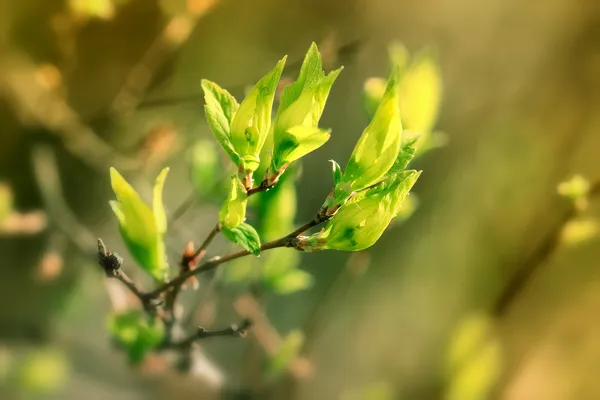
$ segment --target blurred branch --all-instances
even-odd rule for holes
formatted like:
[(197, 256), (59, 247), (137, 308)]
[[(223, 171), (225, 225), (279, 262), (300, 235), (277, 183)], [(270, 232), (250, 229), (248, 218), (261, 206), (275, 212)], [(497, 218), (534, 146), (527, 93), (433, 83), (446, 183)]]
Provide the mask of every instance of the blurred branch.
[(90, 244), (95, 242), (95, 236), (82, 224), (78, 220), (74, 215), (66, 203), (62, 194), (62, 188), (55, 156), (53, 152), (49, 146), (40, 145), (32, 150), (32, 160), (36, 182), (40, 190), (45, 206), (47, 212), (53, 224), (83, 253), (91, 257), (94, 253), (94, 249)]
[(25, 124), (39, 125), (60, 137), (66, 149), (83, 162), (97, 169), (104, 169), (111, 165), (123, 170), (131, 170), (137, 168), (139, 163), (135, 160), (121, 155), (109, 144), (97, 136), (91, 128), (81, 122), (77, 114), (56, 91), (40, 83), (36, 77), (37, 67), (26, 56), (13, 53), (9, 55), (5, 54), (0, 62), (0, 93), (9, 98), (19, 114), (21, 121)]
[(180, 46), (186, 42), (194, 28), (196, 24), (197, 16), (189, 15), (181, 15), (170, 19), (163, 30), (150, 46), (140, 61), (132, 69), (129, 73), (123, 86), (115, 98), (110, 107), (110, 115), (117, 118), (125, 117), (134, 111), (140, 104), (156, 72)]
[[(504, 315), (540, 268), (555, 252), (559, 246), (562, 232), (565, 227), (570, 220), (575, 217), (578, 211), (576, 206), (572, 204), (569, 209), (565, 212), (555, 225), (540, 242), (530, 255), (523, 260), (517, 267), (513, 275), (505, 286), (493, 307), (493, 312), (495, 316), (500, 316)], [(600, 179), (591, 185), (587, 198), (591, 199), (600, 196)]]

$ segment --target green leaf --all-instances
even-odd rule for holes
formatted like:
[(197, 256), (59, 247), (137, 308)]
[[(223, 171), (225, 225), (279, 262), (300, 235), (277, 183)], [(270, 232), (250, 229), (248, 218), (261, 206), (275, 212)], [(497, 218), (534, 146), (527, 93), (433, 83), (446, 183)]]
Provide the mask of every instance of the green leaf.
[(329, 160), (329, 161), (332, 165), (333, 178), (334, 186), (338, 185), (339, 181), (340, 183), (343, 175), (341, 168), (337, 162), (333, 160)]
[(404, 72), (401, 79), (399, 91), (399, 103), (402, 116), (402, 121), (405, 129), (423, 133), (427, 133), (431, 131), (437, 121), (439, 112), (442, 95), (442, 83), (441, 74), (437, 62), (429, 50), (426, 49), (415, 56), (413, 60)]
[(234, 148), (231, 137), (231, 131), (230, 127), (234, 116), (237, 113), (239, 106), (235, 98), (228, 92), (215, 83), (203, 78), (201, 85), (204, 92), (205, 104), (205, 112), (207, 120), (215, 137), (229, 156), (235, 165), (240, 165), (241, 159), (239, 155)]
[(283, 340), (278, 349), (269, 361), (267, 372), (270, 377), (274, 377), (285, 371), (298, 356), (299, 354), (305, 339), (304, 334), (298, 330), (293, 330)]
[[(119, 222), (121, 235), (131, 255), (143, 269), (157, 280), (162, 281), (168, 268), (166, 260), (165, 246), (163, 236), (166, 222), (160, 221), (157, 225), (156, 216), (161, 217), (162, 204), (162, 199), (156, 205), (156, 214), (142, 200), (139, 195), (115, 169), (111, 167), (110, 171), (112, 188), (118, 200), (109, 202)], [(155, 193), (160, 194), (166, 172), (163, 171), (157, 182)]]
[(386, 86), (386, 80), (383, 78), (377, 77), (373, 77), (367, 79), (364, 84), (363, 89), (363, 99), (365, 107), (369, 116), (372, 117), (375, 113), (378, 107), (385, 92)]
[(274, 279), (273, 279), (268, 282), (268, 288), (278, 294), (285, 295), (304, 290), (312, 286), (314, 280), (312, 275), (300, 269), (292, 269)]
[(380, 180), (394, 163), (398, 155), (400, 148), (402, 128), (400, 121), (400, 111), (398, 107), (398, 69), (394, 67), (394, 71), (389, 79), (385, 94), (371, 122), (364, 131), (354, 149), (343, 175), (341, 184), (348, 183), (352, 191), (360, 190)]
[(153, 212), (158, 233), (163, 235), (167, 229), (167, 219), (164, 207), (162, 196), (164, 185), (165, 180), (167, 175), (169, 171), (169, 168), (164, 168), (158, 176), (156, 180), (155, 184), (153, 188)]
[(246, 207), (248, 198), (246, 190), (240, 180), (235, 175), (231, 179), (231, 184), (229, 196), (223, 204), (219, 214), (219, 221), (225, 228), (232, 229), (244, 222), (246, 214)]
[(255, 229), (250, 225), (246, 223), (243, 223), (238, 226), (231, 229), (224, 227), (222, 231), (224, 237), (225, 237), (232, 242), (240, 245), (251, 253), (257, 256), (260, 254), (260, 250), (261, 245), (259, 236)]
[(309, 49), (303, 63), (298, 79), (290, 85), (284, 89), (274, 124), (273, 134), (274, 140), (273, 156), (270, 171), (269, 182), (274, 183), (284, 171), (287, 165), (321, 146), (328, 140), (329, 131), (317, 129), (327, 99), (332, 86), (342, 69), (341, 68), (326, 75), (322, 69), (322, 59), (314, 42)]
[(272, 167), (274, 171), (278, 171), (292, 162), (297, 160), (302, 157), (320, 147), (329, 140), (331, 130), (324, 130), (314, 127), (300, 125), (290, 128), (287, 132), (279, 134), (277, 145), (272, 162)]
[(403, 141), (402, 145), (395, 162), (392, 166), (388, 171), (386, 175), (390, 175), (397, 174), (401, 172), (405, 169), (415, 156), (416, 152), (414, 145), (418, 138), (406, 141), (407, 140)]
[(190, 153), (191, 155), (190, 178), (193, 186), (197, 194), (202, 197), (212, 195), (216, 188), (221, 182), (221, 169), (219, 164), (219, 160), (214, 143), (208, 140), (198, 140), (193, 146)]
[(299, 75), (297, 80), (285, 88), (280, 99), (278, 114), (284, 111), (293, 103), (297, 101), (303, 91), (307, 87), (313, 87), (323, 78), (322, 59), (317, 46), (313, 41), (303, 61)]
[(2, 182), (0, 182), (0, 221), (8, 217), (13, 211), (14, 206), (13, 193), (9, 185)]
[(330, 249), (346, 251), (357, 251), (365, 249), (373, 245), (381, 236), (392, 220), (399, 212), (402, 204), (421, 173), (416, 171), (405, 171), (399, 174), (389, 177), (377, 186), (358, 193), (339, 209), (327, 223), (322, 231), (307, 238), (302, 246), (304, 250)]
[(560, 183), (557, 188), (558, 193), (563, 196), (571, 200), (576, 201), (587, 198), (590, 189), (590, 185), (589, 181), (584, 178), (580, 175), (575, 175), (568, 180)]
[(162, 341), (165, 335), (165, 327), (161, 320), (156, 317), (152, 322), (149, 317), (140, 310), (132, 310), (122, 313), (109, 315), (108, 328), (113, 338), (127, 351), (128, 357), (131, 363), (136, 364), (140, 363), (148, 353), (155, 349)]
[(240, 105), (231, 122), (230, 130), (233, 147), (242, 159), (241, 168), (245, 171), (255, 171), (259, 165), (259, 155), (270, 129), (271, 123), (271, 115), (275, 92), (287, 57), (285, 57), (278, 62), (274, 69), (262, 78), (253, 88), (248, 95)]
[(258, 220), (257, 229), (261, 237), (265, 240), (273, 240), (283, 236), (295, 229), (294, 220), (296, 215), (297, 207), (295, 178), (292, 173), (284, 176), (280, 182), (272, 189), (255, 197), (257, 200), (257, 208)]

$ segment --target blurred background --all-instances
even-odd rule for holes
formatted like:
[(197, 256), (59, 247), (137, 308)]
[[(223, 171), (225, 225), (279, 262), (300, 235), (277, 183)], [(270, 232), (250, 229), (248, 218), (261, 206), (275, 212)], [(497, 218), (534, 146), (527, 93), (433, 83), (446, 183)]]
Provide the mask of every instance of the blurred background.
[[(600, 172), (600, 3), (592, 0), (552, 0), (524, 4), (515, 0), (336, 1), (134, 0), (2, 0), (0, 8), (0, 397), (8, 399), (161, 399), (165, 398), (314, 399), (600, 399), (600, 242), (597, 235), (600, 201), (596, 201)], [(362, 91), (367, 79), (388, 74), (390, 44), (399, 40), (411, 53), (433, 47), (444, 87), (436, 130), (443, 131), (447, 143), (420, 156), (412, 165), (424, 171), (414, 190), (419, 202), (413, 216), (391, 227), (375, 246), (361, 253), (322, 252), (300, 255), (298, 268), (313, 275), (311, 287), (288, 294), (259, 293), (224, 270), (203, 278), (197, 292), (186, 293), (189, 304), (200, 301), (190, 323), (219, 328), (251, 316), (256, 325), (246, 339), (220, 338), (202, 342), (192, 374), (180, 375), (152, 356), (139, 369), (130, 368), (122, 352), (112, 347), (106, 323), (108, 313), (127, 304), (120, 286), (107, 282), (96, 263), (96, 236), (126, 258), (126, 270), (136, 275), (107, 202), (113, 198), (107, 168), (115, 165), (148, 202), (153, 181), (162, 167), (171, 166), (164, 197), (168, 212), (179, 216), (168, 236), (169, 257), (176, 261), (189, 239), (200, 243), (214, 225), (219, 204), (198, 196), (189, 172), (199, 140), (213, 140), (204, 118), (200, 81), (204, 77), (227, 87), (238, 98), (286, 53), (289, 61), (284, 75), (293, 78), (312, 40), (318, 43), (328, 69), (346, 66), (331, 93), (321, 124), (333, 130), (331, 141), (304, 160), (296, 182), (298, 225), (310, 219), (331, 189), (329, 158), (344, 164), (368, 120)], [(593, 183), (589, 196), (574, 205), (557, 192), (557, 185), (578, 173)], [(221, 255), (229, 246), (220, 238), (209, 251)], [(244, 265), (230, 268), (244, 276)]]

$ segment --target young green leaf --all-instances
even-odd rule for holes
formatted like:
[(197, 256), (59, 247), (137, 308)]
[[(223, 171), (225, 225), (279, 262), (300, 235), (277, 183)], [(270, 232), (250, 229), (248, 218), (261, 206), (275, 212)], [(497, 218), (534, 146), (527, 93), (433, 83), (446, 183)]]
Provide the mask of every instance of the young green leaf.
[(229, 196), (223, 204), (219, 213), (219, 221), (225, 228), (232, 229), (244, 222), (246, 214), (246, 207), (248, 198), (246, 190), (239, 179), (235, 175), (231, 179), (231, 186)]
[[(117, 198), (116, 202), (111, 200), (110, 204), (119, 222), (121, 235), (132, 256), (144, 270), (151, 274), (157, 280), (162, 280), (168, 268), (166, 260), (165, 247), (163, 236), (166, 225), (166, 221), (162, 219), (164, 215), (161, 196), (164, 179), (168, 170), (163, 170), (155, 186), (155, 213), (142, 200), (139, 195), (115, 169), (111, 167), (110, 171), (112, 188)], [(157, 224), (156, 216), (161, 219)]]
[(348, 183), (353, 191), (362, 189), (380, 180), (395, 162), (400, 149), (402, 126), (400, 120), (400, 111), (398, 107), (398, 69), (395, 68), (390, 78), (383, 98), (371, 122), (364, 131), (354, 149), (342, 178), (342, 183)]
[(410, 64), (403, 73), (400, 83), (399, 92), (399, 103), (402, 116), (402, 121), (405, 129), (419, 132), (425, 134), (431, 132), (438, 118), (442, 93), (442, 86), (441, 73), (437, 63), (430, 50), (424, 50), (415, 56)]
[(167, 175), (169, 171), (169, 168), (164, 168), (158, 176), (156, 180), (155, 184), (153, 188), (153, 212), (158, 233), (163, 235), (166, 231), (167, 227), (167, 219), (164, 207), (162, 196), (165, 180)]
[(418, 138), (408, 140), (404, 140), (395, 162), (394, 163), (387, 173), (386, 176), (397, 174), (403, 171), (407, 167), (410, 162), (415, 157), (416, 149), (414, 145)]
[(259, 236), (255, 229), (250, 225), (246, 223), (243, 223), (238, 226), (234, 228), (223, 227), (222, 232), (223, 236), (232, 242), (240, 245), (251, 253), (257, 256), (260, 254), (260, 249), (261, 245)]
[(239, 106), (235, 98), (228, 92), (215, 83), (203, 78), (201, 85), (204, 92), (205, 104), (205, 112), (207, 120), (216, 139), (221, 145), (234, 163), (239, 166), (241, 161), (239, 154), (235, 150), (231, 139), (230, 126)]
[(130, 363), (137, 364), (143, 360), (147, 354), (157, 347), (163, 340), (165, 333), (165, 329), (161, 320), (157, 318), (152, 321), (140, 310), (131, 310), (123, 313), (110, 315), (108, 321), (109, 330), (113, 338), (126, 350)]
[(334, 186), (337, 186), (339, 182), (341, 182), (343, 174), (341, 168), (338, 163), (334, 160), (329, 160), (329, 161), (332, 165), (333, 178)]
[(322, 231), (307, 238), (301, 245), (305, 250), (330, 249), (348, 251), (357, 251), (365, 249), (373, 245), (381, 236), (391, 221), (400, 210), (401, 205), (421, 173), (414, 171), (406, 171), (394, 176), (391, 176), (377, 186), (359, 193), (339, 209), (328, 222)]
[(295, 161), (323, 145), (330, 137), (330, 130), (323, 130), (313, 127), (299, 125), (291, 128), (286, 132), (279, 135), (277, 145), (277, 151), (273, 154), (272, 167), (274, 171), (279, 171), (283, 168), (287, 167), (291, 162)]
[(251, 172), (256, 170), (259, 165), (259, 154), (269, 132), (271, 124), (271, 114), (275, 93), (286, 59), (285, 57), (278, 62), (274, 69), (262, 78), (254, 87), (240, 105), (231, 122), (230, 127), (230, 136), (233, 147), (242, 160), (240, 167), (244, 172)]
[(271, 184), (275, 183), (290, 163), (322, 146), (329, 139), (329, 132), (317, 128), (331, 88), (342, 69), (334, 70), (326, 76), (322, 68), (322, 59), (317, 47), (313, 42), (306, 55), (298, 79), (284, 90), (274, 124), (273, 134), (274, 140), (273, 156), (268, 179)]

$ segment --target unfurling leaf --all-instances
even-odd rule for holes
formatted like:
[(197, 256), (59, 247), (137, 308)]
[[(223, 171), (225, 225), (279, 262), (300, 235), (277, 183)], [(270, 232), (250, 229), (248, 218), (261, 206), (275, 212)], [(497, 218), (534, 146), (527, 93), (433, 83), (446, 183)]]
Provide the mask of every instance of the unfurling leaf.
[(246, 223), (243, 223), (238, 226), (234, 228), (230, 229), (226, 227), (223, 227), (222, 232), (224, 237), (225, 237), (232, 242), (240, 245), (251, 253), (257, 256), (260, 254), (260, 249), (261, 245), (259, 236), (255, 229), (250, 225)]
[(341, 168), (338, 163), (334, 160), (329, 160), (329, 161), (332, 165), (333, 180), (334, 186), (334, 187), (338, 185), (339, 182), (341, 182), (343, 174)]
[(230, 129), (230, 133), (231, 141), (235, 150), (241, 157), (241, 164), (237, 164), (243, 172), (253, 172), (259, 167), (259, 155), (271, 127), (271, 115), (274, 98), (276, 90), (286, 59), (285, 57), (278, 62), (274, 69), (262, 78), (253, 88), (248, 95), (240, 105), (231, 122)]
[(111, 200), (110, 204), (119, 222), (121, 235), (132, 256), (140, 266), (157, 280), (162, 281), (168, 270), (165, 251), (164, 236), (166, 229), (166, 218), (162, 201), (162, 192), (165, 178), (168, 172), (168, 168), (163, 169), (156, 181), (153, 192), (153, 209), (144, 203), (139, 195), (115, 169), (111, 167), (110, 171), (112, 188), (117, 198), (116, 202)]
[(120, 346), (124, 347), (132, 364), (137, 364), (144, 360), (146, 355), (158, 346), (163, 340), (165, 333), (165, 327), (161, 320), (157, 318), (152, 319), (140, 310), (132, 310), (126, 312), (109, 316), (108, 324), (109, 330), (112, 336)]
[(318, 125), (327, 99), (332, 86), (340, 72), (341, 68), (326, 75), (322, 68), (322, 60), (316, 44), (313, 43), (309, 49), (303, 62), (298, 79), (284, 89), (277, 114), (275, 118), (273, 131), (274, 141), (273, 155), (268, 178), (270, 183), (275, 183), (279, 177), (290, 163), (322, 146), (329, 139), (329, 131), (318, 129)]
[(215, 83), (207, 80), (202, 80), (202, 85), (205, 95), (205, 111), (208, 122), (215, 137), (242, 173), (246, 173), (254, 171), (258, 168), (260, 151), (270, 130), (271, 122), (271, 112), (276, 89), (285, 63), (285, 56), (273, 69), (258, 82), (239, 105), (233, 96)]
[(383, 98), (373, 118), (360, 137), (351, 155), (348, 163), (340, 180), (336, 185), (332, 194), (326, 201), (324, 207), (329, 210), (335, 210), (345, 203), (352, 193), (366, 188), (382, 179), (397, 159), (400, 150), (402, 127), (400, 120), (400, 112), (398, 106), (398, 68), (394, 67), (386, 88)]
[(223, 204), (219, 214), (219, 221), (225, 228), (232, 229), (244, 222), (246, 213), (246, 208), (248, 197), (245, 189), (240, 180), (235, 175), (231, 179), (231, 186), (229, 196)]
[(340, 208), (328, 222), (322, 231), (306, 238), (301, 243), (301, 247), (307, 251), (323, 249), (330, 249), (348, 251), (356, 251), (365, 249), (371, 246), (378, 240), (393, 218), (397, 215), (403, 202), (421, 173), (414, 171), (405, 171), (389, 177), (379, 185), (355, 195), (344, 205)]

